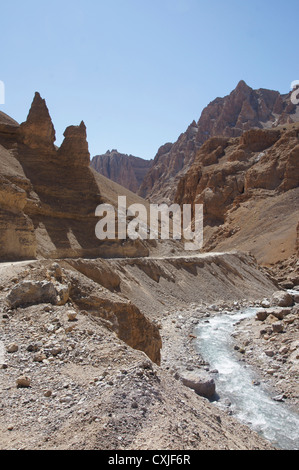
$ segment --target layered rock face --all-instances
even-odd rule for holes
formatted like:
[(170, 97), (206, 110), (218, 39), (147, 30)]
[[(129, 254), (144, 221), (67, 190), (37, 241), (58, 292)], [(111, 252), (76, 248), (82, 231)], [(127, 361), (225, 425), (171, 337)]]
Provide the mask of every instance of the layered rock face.
[(243, 132), (252, 128), (271, 128), (280, 125), (299, 121), (299, 115), (295, 106), (290, 102), (290, 95), (282, 95), (278, 92), (264, 89), (253, 90), (242, 80), (231, 94), (223, 98), (217, 98), (204, 109), (198, 122), (193, 121), (185, 133), (181, 134), (176, 143), (163, 145), (159, 150), (153, 164), (139, 190), (141, 196), (155, 202), (173, 202), (179, 178), (183, 176), (192, 164), (199, 149), (210, 137), (236, 137), (241, 136)]
[(104, 176), (134, 192), (138, 192), (139, 188), (152, 164), (152, 160), (145, 160), (141, 158), (130, 155), (122, 154), (115, 150), (108, 151), (103, 155), (94, 156), (91, 162), (91, 167)]
[(206, 249), (234, 248), (252, 250), (261, 262), (275, 262), (292, 255), (296, 250), (296, 232), (299, 215), (298, 193), (299, 179), (299, 125), (297, 123), (273, 129), (253, 129), (245, 132), (241, 137), (233, 138), (214, 137), (208, 140), (197, 153), (194, 162), (186, 174), (179, 182), (175, 198), (178, 204), (203, 204), (206, 239)]
[(49, 258), (112, 256), (121, 256), (148, 255), (148, 249), (141, 243), (122, 243), (116, 240), (102, 242), (96, 238), (95, 228), (99, 219), (95, 217), (96, 206), (104, 202), (111, 203), (110, 198), (118, 191), (113, 189), (114, 183), (110, 182), (108, 196), (101, 189), (101, 183), (108, 185), (90, 167), (90, 157), (86, 135), (86, 128), (83, 122), (78, 126), (71, 126), (66, 129), (63, 142), (60, 148), (55, 147), (55, 130), (45, 101), (36, 93), (26, 121), (20, 125), (5, 115), (0, 114), (0, 190), (1, 211), (0, 234), (0, 259), (28, 259), (38, 256)]
[(98, 244), (94, 232), (95, 221), (94, 214), (95, 209), (101, 202), (100, 191), (92, 174), (89, 169), (89, 158), (88, 145), (86, 139), (86, 129), (83, 122), (78, 126), (71, 126), (66, 129), (61, 147), (57, 150), (54, 145), (55, 133), (49, 113), (44, 100), (36, 93), (26, 122), (21, 125), (19, 130), (18, 149), (17, 157), (33, 187), (33, 191), (28, 194), (26, 212), (34, 224), (36, 237), (40, 254), (47, 256), (67, 257), (79, 254), (95, 252)]
[[(18, 123), (2, 113), (0, 113), (0, 259), (14, 259), (17, 253), (18, 259), (34, 258), (36, 255), (36, 242), (32, 220), (25, 214), (25, 207), (27, 203), (27, 194), (32, 188), (31, 183), (26, 177), (22, 167), (15, 157), (17, 133), (19, 127)], [(4, 143), (10, 150), (3, 146)]]
[(65, 138), (61, 146), (58, 150), (57, 154), (60, 161), (60, 164), (70, 168), (72, 170), (76, 166), (82, 167), (87, 167), (90, 162), (90, 157), (87, 140), (86, 127), (83, 120), (79, 126), (70, 126), (65, 130), (64, 135)]

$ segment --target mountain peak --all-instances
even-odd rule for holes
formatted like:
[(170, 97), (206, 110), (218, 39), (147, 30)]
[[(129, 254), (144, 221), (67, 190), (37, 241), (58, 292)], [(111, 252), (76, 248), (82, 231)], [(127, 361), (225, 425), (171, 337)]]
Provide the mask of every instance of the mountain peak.
[(46, 147), (52, 147), (56, 139), (55, 136), (55, 130), (45, 100), (41, 98), (40, 93), (36, 91), (26, 121), (20, 125), (20, 132), (23, 142), (27, 145), (33, 148)]
[(244, 80), (240, 80), (236, 88), (236, 90), (251, 90), (251, 86), (250, 88)]
[[(159, 149), (154, 161), (139, 190), (139, 195), (153, 202), (169, 202), (173, 201), (177, 183), (180, 177), (184, 175), (194, 160), (199, 149), (210, 137), (220, 137), (231, 138), (240, 137), (244, 131), (254, 128), (272, 127), (292, 121), (294, 112), (287, 98), (283, 97), (279, 92), (270, 90), (253, 90), (244, 80), (240, 80), (235, 89), (228, 95), (222, 98), (217, 98), (206, 106), (202, 112), (196, 126), (190, 125), (185, 133), (181, 134), (177, 141), (166, 151)], [(218, 158), (214, 155), (214, 160)]]

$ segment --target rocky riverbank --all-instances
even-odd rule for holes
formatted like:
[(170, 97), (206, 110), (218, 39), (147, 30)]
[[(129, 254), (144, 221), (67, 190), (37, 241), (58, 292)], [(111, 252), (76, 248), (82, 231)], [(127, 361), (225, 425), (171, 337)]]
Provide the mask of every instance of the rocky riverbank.
[[(271, 445), (254, 432), (184, 385), (178, 372), (192, 372), (198, 361), (193, 342), (192, 332), (197, 320), (217, 308), (203, 303), (194, 315), (193, 304), (187, 309), (182, 297), (186, 280), (192, 281), (195, 293), (197, 259), (180, 269), (180, 260), (176, 259), (167, 265), (173, 266), (171, 288), (183, 301), (173, 301), (170, 311), (155, 310), (154, 319), (147, 319), (142, 311), (134, 310), (135, 323), (121, 323), (122, 313), (134, 307), (122, 292), (122, 278), (116, 285), (109, 269), (105, 277), (103, 263), (91, 268), (93, 280), (66, 263), (58, 265), (47, 260), (27, 264), (5, 265), (1, 267), (2, 288), (0, 292), (1, 325), (0, 412), (0, 449), (141, 449), (221, 450), (236, 449), (272, 449)], [(228, 268), (242, 286), (239, 271), (233, 267), (238, 261), (238, 256), (224, 256), (222, 261), (219, 257), (205, 258), (200, 265), (201, 281), (210, 279), (210, 270), (220, 269), (215, 263)], [(160, 333), (163, 340), (161, 367), (151, 361), (139, 347), (146, 349), (151, 342), (146, 340), (149, 331), (150, 321), (157, 341)], [(154, 296), (154, 287), (163, 288), (163, 282), (157, 282), (152, 268), (162, 267), (162, 261), (149, 261), (143, 265), (149, 276), (139, 274), (139, 290), (150, 287)], [(34, 305), (22, 305), (26, 296), (15, 304), (16, 296), (25, 292), (19, 287), (37, 287)], [(134, 265), (129, 277), (124, 264), (114, 260), (114, 268), (119, 265), (118, 275), (125, 271), (127, 294), (129, 278), (133, 289), (136, 270), (141, 270)], [(39, 298), (40, 288), (50, 281), (55, 287), (55, 298)], [(239, 269), (247, 269), (251, 276), (255, 273), (262, 280), (263, 274), (243, 260)], [(58, 284), (69, 287), (63, 299), (58, 294)], [(265, 278), (262, 290), (272, 291), (271, 282)], [(135, 262), (142, 267), (141, 259)], [(132, 339), (136, 348), (130, 345)]]
[(257, 370), (262, 382), (269, 386), (273, 391), (273, 399), (286, 402), (298, 409), (299, 399), (299, 306), (299, 292), (294, 291), (293, 295), (283, 292), (269, 299), (264, 299), (256, 314), (255, 318), (243, 320), (237, 327), (234, 335), (235, 341), (235, 348), (240, 360), (252, 366)]
[[(161, 322), (162, 352), (161, 366), (169, 371), (178, 380), (183, 381), (186, 374), (193, 377), (194, 382), (202, 385), (204, 390), (203, 395), (210, 399), (215, 399), (217, 390), (211, 388), (210, 381), (214, 381), (215, 372), (199, 353), (198, 344), (198, 339), (195, 330), (199, 323), (209, 322), (209, 318), (218, 315), (238, 311), (249, 306), (258, 306), (260, 302), (254, 302), (244, 299), (239, 301), (221, 301), (211, 304), (207, 303), (193, 304), (187, 307), (179, 309), (174, 308), (165, 311)], [(204, 389), (205, 383), (208, 389)]]
[[(298, 412), (299, 345), (298, 338), (299, 323), (298, 304), (299, 297), (295, 289), (291, 294), (284, 291), (278, 291), (268, 298), (254, 302), (249, 301), (221, 302), (213, 304), (192, 305), (186, 309), (168, 311), (164, 313), (161, 332), (163, 345), (162, 354), (162, 365), (178, 380), (192, 388), (216, 403), (230, 415), (233, 414), (230, 400), (222, 394), (218, 395), (217, 380), (219, 371), (214, 369), (199, 355), (200, 344), (196, 334), (197, 325), (201, 323), (201, 328), (215, 316), (236, 313), (236, 317), (242, 310), (253, 306), (256, 310), (256, 316), (236, 322), (232, 338), (232, 352), (237, 362), (244, 363), (244, 368), (250, 366), (256, 379), (253, 384), (266, 390), (270, 399), (277, 402), (284, 402), (290, 409)], [(186, 383), (186, 377), (193, 379)]]
[(0, 371), (1, 398), (0, 405), (0, 449), (47, 449), (90, 450), (117, 449), (121, 450), (170, 449), (192, 450), (271, 449), (271, 445), (249, 429), (221, 411), (178, 381), (166, 368), (155, 365), (142, 352), (134, 350), (125, 344), (98, 319), (79, 310), (75, 316), (70, 315), (71, 305), (57, 306), (43, 304), (1, 313), (1, 340), (5, 347), (4, 363)]

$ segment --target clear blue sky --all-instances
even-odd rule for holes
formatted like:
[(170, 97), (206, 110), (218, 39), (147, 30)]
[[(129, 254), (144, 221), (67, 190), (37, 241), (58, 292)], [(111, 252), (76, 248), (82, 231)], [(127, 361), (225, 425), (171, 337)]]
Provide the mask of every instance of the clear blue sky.
[(253, 88), (268, 88), (287, 93), (293, 80), (299, 80), (298, 41), (299, 0), (212, 0), (54, 0), (50, 2), (32, 0), (20, 1), (1, 3), (1, 44), (0, 79), (6, 84), (6, 102), (0, 109), (21, 122), (25, 120), (35, 91), (39, 91), (46, 100), (56, 129), (57, 144), (61, 143), (64, 130), (68, 125), (77, 124), (83, 119), (86, 123), (91, 156), (113, 148), (145, 158), (153, 158), (159, 146), (168, 141), (175, 141), (193, 120), (198, 120), (203, 108), (218, 96), (226, 96), (242, 78)]

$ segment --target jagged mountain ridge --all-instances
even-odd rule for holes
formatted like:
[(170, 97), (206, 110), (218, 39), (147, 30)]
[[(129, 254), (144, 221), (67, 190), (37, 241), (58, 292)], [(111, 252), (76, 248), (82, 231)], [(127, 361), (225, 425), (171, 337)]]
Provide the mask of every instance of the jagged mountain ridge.
[(211, 137), (217, 136), (228, 137), (240, 137), (244, 131), (254, 128), (272, 128), (282, 124), (290, 123), (299, 121), (299, 114), (295, 105), (291, 103), (290, 94), (282, 95), (277, 91), (262, 89), (254, 90), (241, 80), (235, 89), (227, 96), (223, 98), (217, 98), (204, 109), (198, 122), (193, 121), (185, 131), (174, 144), (168, 143), (160, 147), (151, 168), (148, 172), (139, 190), (139, 195), (153, 202), (162, 202), (173, 203), (178, 181), (190, 167), (194, 160), (197, 152), (204, 143)]

